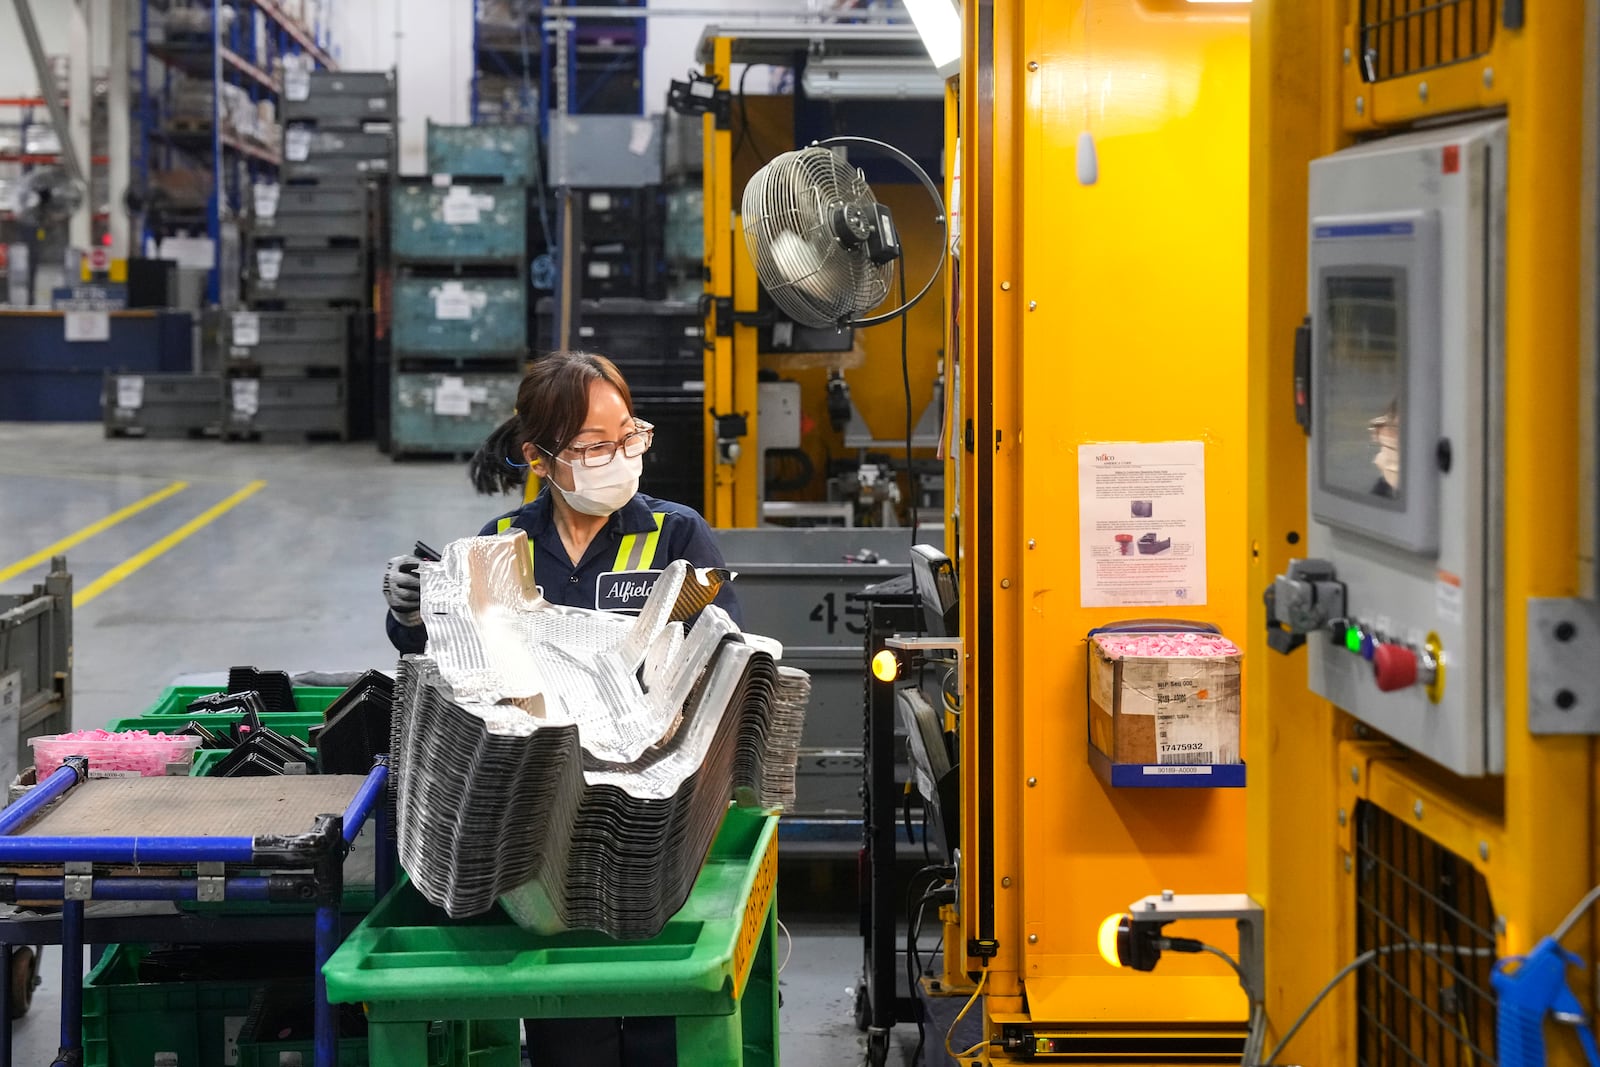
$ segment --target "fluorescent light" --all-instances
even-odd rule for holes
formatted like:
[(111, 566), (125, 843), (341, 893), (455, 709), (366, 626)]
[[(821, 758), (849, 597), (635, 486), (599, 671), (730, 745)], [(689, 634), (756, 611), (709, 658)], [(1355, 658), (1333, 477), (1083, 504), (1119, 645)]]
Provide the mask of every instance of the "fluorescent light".
[(961, 19), (951, 0), (904, 0), (905, 5), (928, 53), (941, 77), (954, 76), (959, 70), (962, 47)]
[(800, 80), (805, 92), (809, 97), (827, 99), (941, 99), (945, 92), (944, 80), (924, 58), (881, 58), (827, 57), (808, 60)]

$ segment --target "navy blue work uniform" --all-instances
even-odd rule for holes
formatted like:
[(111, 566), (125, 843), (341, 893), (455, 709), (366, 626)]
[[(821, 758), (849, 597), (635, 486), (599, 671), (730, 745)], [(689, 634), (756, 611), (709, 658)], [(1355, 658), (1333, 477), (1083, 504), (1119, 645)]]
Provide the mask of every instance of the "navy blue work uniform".
[[(553, 519), (550, 491), (547, 487), (531, 502), (486, 524), (478, 536), (491, 536), (516, 527), (527, 534), (535, 579), (547, 601), (563, 606), (636, 612), (643, 604), (660, 569), (681, 558), (697, 568), (726, 566), (710, 527), (699, 513), (684, 505), (638, 493), (609, 518), (576, 566), (572, 563)], [(405, 627), (389, 613), (386, 620), (390, 640), (402, 654), (423, 652), (427, 635), (423, 626)], [(725, 585), (714, 602), (742, 626), (742, 615), (731, 585)]]

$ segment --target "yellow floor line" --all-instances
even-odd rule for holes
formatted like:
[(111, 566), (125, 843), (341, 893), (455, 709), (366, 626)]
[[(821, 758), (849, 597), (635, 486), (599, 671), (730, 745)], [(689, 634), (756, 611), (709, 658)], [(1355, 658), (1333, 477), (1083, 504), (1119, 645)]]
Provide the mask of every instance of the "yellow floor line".
[(41, 564), (130, 517), (186, 489), (190, 483), (184, 481), (175, 481), (160, 490), (101, 519), (0, 571), (0, 582), (4, 582)]
[(81, 607), (142, 568), (263, 488), (268, 483), (259, 480), (251, 482), (241, 489), (141, 551), (127, 559), (79, 590), (74, 596), (73, 605), (75, 609)]

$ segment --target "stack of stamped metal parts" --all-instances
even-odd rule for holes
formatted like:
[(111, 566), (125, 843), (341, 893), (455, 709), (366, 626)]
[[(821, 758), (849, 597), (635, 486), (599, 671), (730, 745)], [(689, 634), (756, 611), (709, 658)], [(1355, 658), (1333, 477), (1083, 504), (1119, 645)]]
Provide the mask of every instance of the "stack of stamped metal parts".
[(795, 756), (810, 682), (803, 672), (777, 668), (778, 646), (740, 631), (707, 595), (725, 575), (693, 571), (680, 561), (664, 570), (638, 617), (558, 607), (543, 600), (532, 583), (525, 535), (459, 540), (422, 571), (428, 654), (403, 659), (393, 732), (400, 859), (421, 894), (455, 916), (482, 913), (498, 901), (519, 924), (548, 932), (574, 928), (597, 929), (623, 939), (656, 935), (688, 895), (730, 800), (775, 808), (792, 798)]

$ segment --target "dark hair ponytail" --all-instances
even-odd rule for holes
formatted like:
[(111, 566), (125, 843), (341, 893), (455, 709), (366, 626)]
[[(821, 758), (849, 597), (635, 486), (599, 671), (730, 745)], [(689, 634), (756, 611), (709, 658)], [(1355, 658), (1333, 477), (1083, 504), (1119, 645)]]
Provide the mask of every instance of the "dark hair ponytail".
[(521, 429), (518, 417), (514, 415), (498, 426), (472, 456), (468, 465), (469, 478), (477, 491), (485, 495), (509, 494), (523, 489), (528, 472), (526, 466), (521, 465)]

